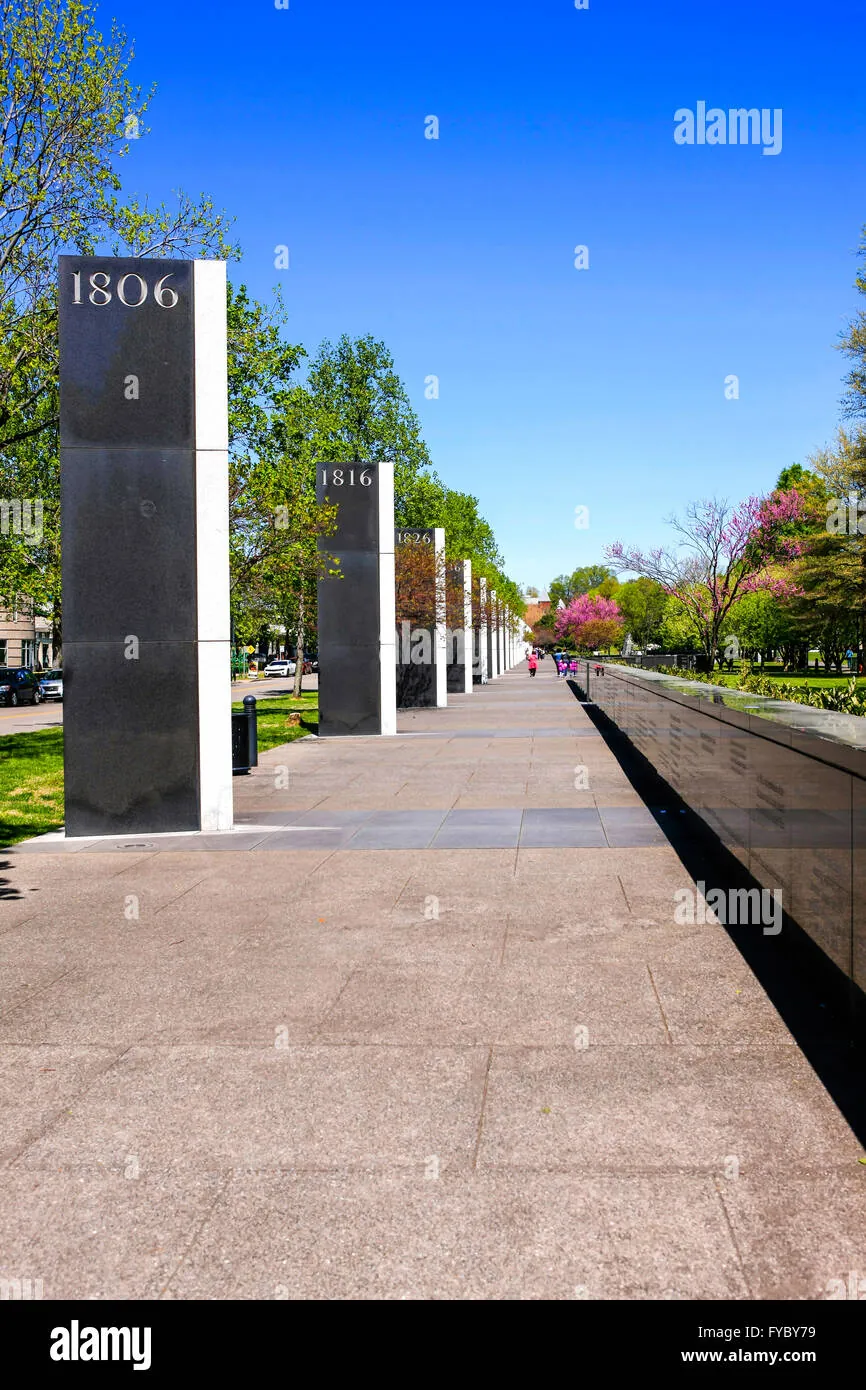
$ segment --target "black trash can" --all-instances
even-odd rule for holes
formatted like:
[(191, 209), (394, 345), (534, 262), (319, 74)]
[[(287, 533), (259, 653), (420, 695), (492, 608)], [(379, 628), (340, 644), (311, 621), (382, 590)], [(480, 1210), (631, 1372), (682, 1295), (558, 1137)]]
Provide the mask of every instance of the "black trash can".
[(257, 710), (255, 697), (249, 695), (243, 699), (244, 711), (232, 711), (232, 753), (234, 774), (244, 774), (249, 772), (250, 768), (258, 765), (257, 748)]

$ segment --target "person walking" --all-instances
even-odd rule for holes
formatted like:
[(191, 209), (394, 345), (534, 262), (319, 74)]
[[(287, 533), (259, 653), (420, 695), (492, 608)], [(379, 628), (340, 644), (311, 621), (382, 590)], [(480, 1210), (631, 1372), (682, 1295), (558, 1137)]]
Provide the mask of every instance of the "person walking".
[(538, 664), (538, 660), (536, 654), (533, 652), (528, 659), (528, 668), (530, 677), (535, 677)]
[(568, 669), (571, 679), (576, 680), (578, 672), (578, 662), (576, 658), (572, 658), (568, 664)]

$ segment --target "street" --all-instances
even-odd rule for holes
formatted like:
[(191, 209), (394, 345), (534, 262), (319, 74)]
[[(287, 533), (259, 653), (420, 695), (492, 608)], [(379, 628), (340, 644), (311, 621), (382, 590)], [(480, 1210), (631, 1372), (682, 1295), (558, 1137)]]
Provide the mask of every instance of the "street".
[(23, 705), (13, 708), (0, 706), (0, 736), (9, 734), (31, 732), (47, 728), (63, 726), (62, 703), (52, 702), (38, 705)]
[[(14, 708), (0, 707), (0, 736), (18, 733), (32, 732), (47, 728), (63, 726), (63, 703), (43, 702), (40, 706), (24, 705)], [(232, 701), (240, 700), (252, 693), (257, 699), (291, 695), (293, 688), (293, 678), (283, 679), (250, 679), (232, 682)], [(303, 678), (303, 692), (316, 691), (318, 687), (318, 675), (308, 675)]]

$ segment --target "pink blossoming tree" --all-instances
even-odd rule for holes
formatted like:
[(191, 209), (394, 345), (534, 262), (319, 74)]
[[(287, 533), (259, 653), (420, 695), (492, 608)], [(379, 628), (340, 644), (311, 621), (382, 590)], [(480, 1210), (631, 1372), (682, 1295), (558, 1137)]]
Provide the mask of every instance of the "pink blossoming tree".
[(567, 607), (558, 610), (555, 622), (555, 635), (562, 640), (571, 639), (577, 647), (593, 649), (604, 647), (608, 649), (620, 637), (622, 629), (622, 614), (616, 603), (612, 600), (599, 595), (584, 594), (573, 599)]
[(775, 492), (767, 497), (752, 496), (736, 506), (714, 499), (690, 504), (683, 520), (673, 516), (668, 521), (681, 538), (676, 548), (659, 548), (646, 553), (618, 542), (606, 549), (605, 557), (615, 563), (620, 571), (628, 570), (656, 581), (683, 605), (700, 640), (711, 670), (715, 662), (724, 625), (734, 603), (746, 594), (763, 588), (782, 598), (794, 595), (798, 591), (784, 564), (799, 555), (802, 543), (791, 531), (803, 514), (803, 499), (796, 490)]

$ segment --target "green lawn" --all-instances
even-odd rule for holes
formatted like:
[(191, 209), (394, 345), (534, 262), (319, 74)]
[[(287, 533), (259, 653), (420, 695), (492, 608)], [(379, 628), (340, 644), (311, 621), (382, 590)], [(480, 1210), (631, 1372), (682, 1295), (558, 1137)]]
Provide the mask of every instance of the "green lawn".
[(63, 730), (55, 728), (42, 731), (7, 735), (0, 738), (0, 848), (5, 848), (17, 842), (60, 827), (63, 821)]
[[(256, 696), (257, 708), (258, 748), (262, 752), (316, 732), (318, 727), (318, 693), (313, 691), (302, 693), (298, 700), (290, 696)], [(300, 722), (290, 721), (289, 715), (293, 712), (300, 715)], [(233, 702), (232, 710), (243, 710), (243, 702)]]
[[(58, 829), (63, 823), (63, 730), (55, 728), (41, 731), (0, 736), (0, 849), (42, 833)], [(258, 745), (261, 752), (316, 732), (318, 725), (317, 693), (309, 691), (296, 700), (289, 696), (258, 698)], [(292, 711), (300, 713), (301, 723), (289, 722)], [(232, 708), (242, 710), (243, 702), (234, 702)]]
[[(827, 676), (823, 673), (784, 673), (780, 667), (766, 667), (762, 668), (755, 666), (752, 670), (752, 675), (762, 675), (789, 685), (807, 685), (811, 688), (835, 688), (846, 689), (851, 678), (849, 674)], [(731, 672), (715, 670), (713, 678), (716, 684), (734, 685), (740, 677), (738, 671)], [(858, 677), (856, 681), (856, 690), (861, 691), (866, 690), (866, 677)]]

